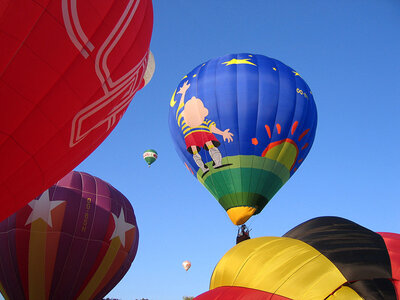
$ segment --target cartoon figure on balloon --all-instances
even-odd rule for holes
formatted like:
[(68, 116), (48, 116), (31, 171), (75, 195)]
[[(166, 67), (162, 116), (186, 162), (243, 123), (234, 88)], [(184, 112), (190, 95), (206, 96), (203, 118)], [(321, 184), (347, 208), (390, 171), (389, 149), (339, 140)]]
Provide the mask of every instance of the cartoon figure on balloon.
[(199, 153), (202, 148), (208, 152), (213, 162), (213, 168), (216, 169), (231, 165), (229, 164), (222, 164), (222, 155), (218, 148), (221, 144), (214, 134), (222, 135), (224, 141), (229, 143), (233, 141), (233, 133), (229, 132), (230, 129), (221, 130), (216, 127), (216, 123), (206, 118), (208, 115), (208, 110), (204, 105), (201, 99), (197, 98), (194, 96), (185, 103), (184, 100), (186, 93), (190, 86), (187, 80), (177, 93), (182, 95), (178, 107), (176, 116), (178, 125), (182, 131), (185, 141), (187, 151), (194, 156), (193, 157), (196, 164), (203, 172), (203, 176), (210, 171), (209, 167), (204, 163)]

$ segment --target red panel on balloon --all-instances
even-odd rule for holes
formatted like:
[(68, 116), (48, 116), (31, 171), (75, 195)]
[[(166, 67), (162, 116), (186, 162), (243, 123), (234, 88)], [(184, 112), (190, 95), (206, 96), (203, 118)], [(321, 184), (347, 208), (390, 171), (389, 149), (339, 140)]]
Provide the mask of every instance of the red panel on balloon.
[(229, 286), (219, 287), (204, 293), (194, 298), (196, 300), (209, 300), (207, 299), (214, 300), (292, 300), (289, 298), (285, 297), (274, 294), (267, 292), (253, 289), (242, 287), (233, 286), (227, 287)]
[(384, 232), (378, 232), (384, 239), (387, 247), (390, 258), (392, 271), (392, 280), (396, 290), (397, 295), (400, 299), (400, 234)]
[(57, 181), (81, 162), (104, 140), (115, 127), (127, 108), (136, 92), (144, 85), (143, 77), (147, 67), (153, 22), (152, 0), (78, 0), (3, 0), (0, 9), (0, 105), (0, 162), (2, 166), (0, 174), (0, 189), (3, 193), (1, 202), (0, 221), (23, 206)]

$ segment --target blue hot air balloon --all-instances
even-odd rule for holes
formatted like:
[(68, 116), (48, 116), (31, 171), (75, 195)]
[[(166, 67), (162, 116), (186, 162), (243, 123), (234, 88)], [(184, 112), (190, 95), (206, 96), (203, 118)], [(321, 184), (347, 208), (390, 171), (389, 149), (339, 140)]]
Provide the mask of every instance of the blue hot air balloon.
[(298, 72), (279, 61), (265, 56), (243, 53), (228, 55), (211, 60), (198, 66), (181, 80), (170, 101), (169, 124), (170, 130), (177, 152), (190, 172), (211, 192), (227, 212), (234, 225), (243, 224), (253, 215), (259, 213), (275, 194), (300, 166), (307, 155), (314, 141), (317, 123), (317, 111), (311, 90)]

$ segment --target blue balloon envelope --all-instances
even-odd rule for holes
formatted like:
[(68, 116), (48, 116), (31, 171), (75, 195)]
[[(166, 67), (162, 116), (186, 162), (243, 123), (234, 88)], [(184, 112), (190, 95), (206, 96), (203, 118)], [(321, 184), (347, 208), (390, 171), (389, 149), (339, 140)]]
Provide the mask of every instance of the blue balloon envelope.
[(178, 153), (188, 169), (214, 196), (227, 212), (233, 223), (237, 225), (246, 222), (251, 216), (260, 212), (275, 194), (300, 166), (307, 155), (314, 141), (317, 123), (317, 111), (311, 90), (298, 72), (277, 60), (261, 55), (243, 53), (223, 56), (199, 65), (181, 80), (170, 101), (169, 123), (170, 131)]

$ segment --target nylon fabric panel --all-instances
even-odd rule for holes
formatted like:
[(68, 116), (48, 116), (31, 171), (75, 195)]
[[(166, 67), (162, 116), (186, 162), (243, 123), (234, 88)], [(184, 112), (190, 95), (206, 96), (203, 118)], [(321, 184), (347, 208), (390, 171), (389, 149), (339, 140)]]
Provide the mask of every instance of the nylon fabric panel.
[(347, 285), (358, 293), (363, 299), (368, 300), (397, 300), (396, 293), (395, 289), (392, 283), (389, 279), (376, 279), (372, 280), (362, 280), (350, 283)]
[(366, 300), (363, 298), (359, 295), (351, 288), (346, 286), (342, 286), (334, 293), (326, 298), (326, 300)]
[(218, 287), (218, 288), (211, 290), (200, 295), (194, 298), (196, 300), (208, 300), (206, 299), (215, 300), (225, 300), (229, 299), (242, 300), (291, 300), (291, 299), (281, 296), (258, 290), (240, 287)]
[(126, 110), (136, 92), (145, 85), (143, 78), (147, 65), (153, 22), (152, 0), (110, 0), (98, 1), (48, 0), (39, 1), (27, 0), (3, 0), (0, 15), (0, 44), (2, 51), (0, 59), (0, 149), (0, 190), (3, 197), (0, 221), (15, 212), (63, 177), (88, 156), (112, 131)]
[(392, 280), (395, 287), (397, 294), (397, 296), (400, 300), (400, 234), (384, 232), (379, 232), (379, 233), (383, 238), (385, 242), (390, 258), (392, 271)]
[(335, 264), (349, 282), (357, 280), (381, 278), (392, 278), (390, 260), (383, 238), (374, 232), (351, 221), (337, 217), (318, 217), (305, 222), (297, 226), (283, 236), (300, 240), (310, 245), (319, 251)]
[(346, 282), (346, 280), (337, 268), (324, 256), (312, 247), (300, 241), (289, 238), (263, 237), (243, 241), (227, 252), (217, 265), (212, 275), (210, 283), (210, 290), (222, 286), (238, 286), (256, 289), (276, 294), (293, 299), (316, 300), (324, 299), (333, 291)]

